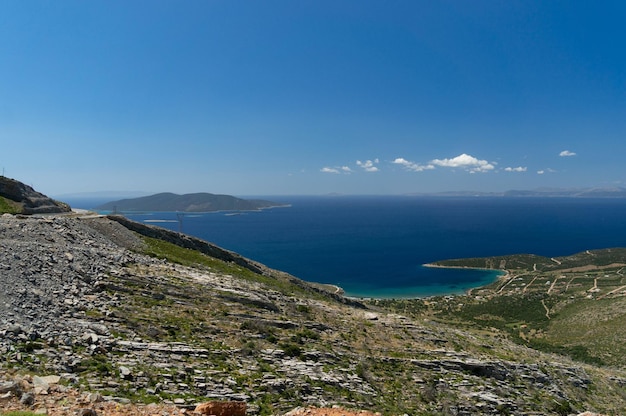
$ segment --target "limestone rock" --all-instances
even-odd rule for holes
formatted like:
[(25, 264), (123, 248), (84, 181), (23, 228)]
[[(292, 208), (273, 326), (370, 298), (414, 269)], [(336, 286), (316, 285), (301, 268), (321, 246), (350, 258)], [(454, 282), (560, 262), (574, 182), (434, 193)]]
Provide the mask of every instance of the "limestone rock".
[(35, 398), (33, 394), (29, 393), (23, 393), (20, 399), (20, 403), (24, 405), (29, 406), (33, 405), (35, 401)]

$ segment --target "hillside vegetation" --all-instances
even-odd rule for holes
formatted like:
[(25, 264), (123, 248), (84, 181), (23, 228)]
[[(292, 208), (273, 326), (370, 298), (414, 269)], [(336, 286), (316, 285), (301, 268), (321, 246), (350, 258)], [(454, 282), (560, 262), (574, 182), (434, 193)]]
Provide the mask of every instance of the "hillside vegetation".
[[(531, 414), (568, 415), (588, 410), (616, 415), (626, 409), (626, 370), (622, 361), (624, 340), (616, 328), (623, 327), (622, 251), (591, 252), (585, 267), (583, 254), (555, 261), (526, 256), (477, 260), (468, 263), (516, 265), (502, 281), (467, 295), (409, 300), (354, 300), (342, 296), (188, 236), (111, 217), (39, 218), (4, 216), (0, 218), (0, 288), (0, 367), (0, 387), (27, 375), (59, 375), (63, 387), (102, 394), (107, 401), (175, 404), (182, 407), (208, 400), (236, 400), (248, 402), (248, 414), (282, 414), (298, 406), (340, 406), (381, 412), (385, 415)], [(34, 406), (44, 406), (45, 397), (40, 395)]]
[(536, 349), (568, 355), (578, 360), (597, 364), (624, 367), (623, 357), (626, 353), (626, 334), (619, 328), (626, 328), (626, 248), (612, 248), (601, 250), (592, 250), (568, 256), (553, 258), (528, 255), (517, 255), (475, 259), (460, 259), (437, 262), (438, 266), (463, 267), (481, 267), (507, 270), (507, 276), (490, 287), (473, 290), (470, 296), (457, 297), (447, 301), (445, 308), (439, 308), (439, 315), (479, 328), (497, 328), (516, 342)]

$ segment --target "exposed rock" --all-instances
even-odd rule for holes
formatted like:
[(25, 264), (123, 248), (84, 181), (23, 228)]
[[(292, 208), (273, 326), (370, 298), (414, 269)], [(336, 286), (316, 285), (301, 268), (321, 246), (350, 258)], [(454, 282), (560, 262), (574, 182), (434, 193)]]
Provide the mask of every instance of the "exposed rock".
[(70, 212), (71, 208), (66, 204), (54, 200), (36, 191), (31, 187), (13, 179), (2, 176), (0, 176), (0, 197), (7, 199), (13, 202), (19, 213), (26, 214), (36, 214), (55, 213)]
[(96, 392), (94, 393), (89, 393), (86, 398), (90, 403), (98, 403), (103, 401), (105, 399), (104, 398), (101, 393)]
[(21, 390), (20, 389), (19, 383), (18, 383), (14, 381), (8, 381), (10, 382), (5, 382), (0, 384), (0, 394), (11, 393), (16, 393)]
[(123, 379), (128, 380), (132, 379), (132, 373), (130, 369), (128, 367), (124, 366), (120, 366), (119, 368), (120, 376)]
[(20, 403), (26, 406), (30, 406), (34, 404), (35, 400), (35, 398), (33, 394), (29, 393), (23, 393), (20, 399)]

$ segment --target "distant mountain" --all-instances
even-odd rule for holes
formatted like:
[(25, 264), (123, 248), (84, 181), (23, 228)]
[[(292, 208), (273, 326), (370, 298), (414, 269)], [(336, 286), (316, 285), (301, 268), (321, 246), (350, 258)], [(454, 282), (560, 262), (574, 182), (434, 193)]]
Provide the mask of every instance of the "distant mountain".
[(607, 187), (603, 188), (540, 188), (532, 190), (512, 190), (501, 192), (460, 191), (453, 191), (434, 193), (413, 193), (407, 195), (414, 196), (421, 196), (464, 197), (563, 197), (586, 198), (626, 198), (626, 188), (620, 187)]
[(282, 204), (264, 200), (249, 200), (237, 198), (229, 195), (219, 195), (208, 193), (195, 193), (182, 195), (171, 193), (160, 193), (153, 195), (128, 199), (124, 199), (110, 202), (100, 205), (95, 209), (107, 211), (165, 211), (172, 212), (176, 211), (187, 212), (202, 212), (225, 211), (252, 210), (279, 206)]
[(521, 196), (532, 197), (575, 197), (598, 198), (622, 198), (626, 197), (626, 188), (618, 187), (608, 187), (606, 188), (574, 188), (570, 189), (550, 188), (541, 188), (534, 190), (521, 191), (517, 190), (513, 190), (503, 193), (503, 196), (508, 196), (517, 197)]

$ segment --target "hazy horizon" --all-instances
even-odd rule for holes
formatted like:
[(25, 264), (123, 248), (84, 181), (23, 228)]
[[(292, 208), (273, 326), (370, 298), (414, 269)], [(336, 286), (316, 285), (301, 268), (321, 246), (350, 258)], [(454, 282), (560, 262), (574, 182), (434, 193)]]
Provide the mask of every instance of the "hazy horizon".
[(116, 197), (120, 199), (126, 198), (130, 199), (164, 193), (170, 193), (180, 195), (202, 193), (228, 195), (243, 198), (266, 197), (306, 197), (347, 196), (360, 197), (426, 196), (441, 196), (459, 194), (494, 195), (502, 194), (512, 192), (534, 192), (539, 193), (544, 192), (548, 193), (553, 192), (573, 192), (588, 190), (607, 190), (618, 189), (626, 191), (626, 187), (582, 187), (562, 188), (541, 187), (533, 189), (512, 189), (501, 191), (452, 190), (432, 192), (421, 192), (364, 194), (340, 193), (336, 192), (313, 194), (245, 194), (220, 193), (205, 191), (180, 192), (169, 190), (155, 192), (135, 191), (109, 191), (81, 192), (51, 195), (50, 196), (56, 198), (97, 199)]

